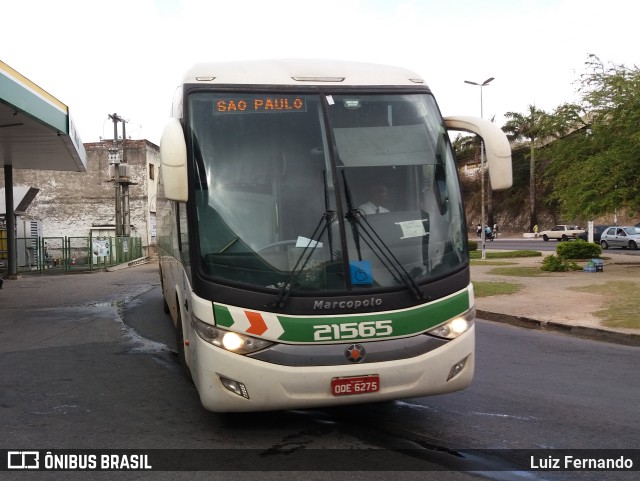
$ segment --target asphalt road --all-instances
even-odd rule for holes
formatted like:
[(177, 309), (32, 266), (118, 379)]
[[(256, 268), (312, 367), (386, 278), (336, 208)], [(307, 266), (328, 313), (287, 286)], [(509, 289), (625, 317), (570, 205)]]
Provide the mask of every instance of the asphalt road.
[[(529, 330), (483, 321), (478, 322), (476, 379), (468, 390), (448, 395), (345, 408), (246, 414), (215, 414), (202, 410), (194, 386), (184, 377), (178, 365), (170, 320), (162, 311), (159, 286), (153, 285), (140, 295), (117, 301), (29, 310), (28, 317), (16, 310), (3, 310), (0, 326), (4, 335), (0, 341), (1, 380), (0, 385), (0, 442), (5, 449), (57, 448), (206, 449), (254, 449), (256, 463), (267, 454), (286, 461), (292, 453), (308, 453), (315, 449), (347, 450), (385, 448), (381, 455), (387, 457), (395, 473), (366, 473), (367, 479), (471, 479), (479, 474), (461, 472), (473, 454), (484, 466), (508, 470), (483, 472), (481, 476), (491, 479), (577, 479), (574, 473), (522, 473), (507, 459), (473, 449), (636, 448), (640, 445), (640, 418), (637, 405), (640, 398), (640, 377), (634, 374), (640, 349)], [(429, 465), (449, 467), (450, 471), (426, 474), (402, 471), (411, 464), (400, 450), (408, 448)], [(284, 474), (289, 479), (351, 479), (347, 472), (328, 474), (316, 471)], [(206, 479), (204, 473), (153, 473), (147, 477), (138, 474), (136, 479)], [(282, 475), (264, 473), (256, 477), (245, 471), (220, 475), (213, 479), (282, 479)], [(130, 479), (115, 473), (92, 473), (92, 479)], [(634, 479), (633, 473), (607, 473), (606, 479)], [(580, 473), (579, 479), (603, 480), (602, 473)], [(326, 469), (344, 466), (350, 459), (336, 458)], [(56, 479), (82, 479), (71, 472)], [(23, 472), (8, 479), (26, 479)]]
[[(513, 250), (537, 250), (547, 252), (555, 252), (558, 242), (556, 241), (551, 241), (545, 242), (541, 239), (529, 239), (499, 238), (493, 241), (486, 241), (485, 244), (486, 249)], [(610, 248), (602, 252), (605, 256), (620, 254), (635, 255), (640, 257), (640, 249), (636, 250), (614, 248)], [(471, 240), (479, 240), (475, 238)], [(479, 245), (478, 249), (480, 249), (480, 241)]]

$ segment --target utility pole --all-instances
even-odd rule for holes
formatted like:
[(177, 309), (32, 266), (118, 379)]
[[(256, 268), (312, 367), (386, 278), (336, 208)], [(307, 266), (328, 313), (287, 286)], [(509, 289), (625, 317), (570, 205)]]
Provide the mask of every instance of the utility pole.
[[(114, 182), (115, 198), (115, 218), (116, 236), (130, 236), (130, 215), (129, 186), (133, 184), (130, 180), (130, 167), (127, 162), (126, 151), (126, 121), (116, 113), (107, 116), (113, 121), (114, 127), (114, 132), (113, 145), (109, 150), (110, 176)], [(120, 152), (118, 144), (118, 123), (122, 123), (122, 159), (120, 156)]]
[(119, 180), (119, 172), (120, 158), (117, 138), (118, 140), (118, 134), (117, 123), (123, 120), (116, 113), (108, 115), (113, 122), (114, 129), (113, 140), (113, 146), (109, 150), (109, 160), (111, 175), (114, 181), (115, 199), (115, 221), (116, 237), (123, 235), (122, 228), (122, 211), (121, 188)]
[(127, 163), (126, 150), (126, 121), (122, 120), (123, 144), (122, 143), (123, 157), (123, 162), (124, 172), (120, 171), (120, 178), (122, 201), (122, 221), (123, 231), (122, 235), (129, 237), (130, 235), (130, 211), (129, 196), (130, 174), (130, 167)]

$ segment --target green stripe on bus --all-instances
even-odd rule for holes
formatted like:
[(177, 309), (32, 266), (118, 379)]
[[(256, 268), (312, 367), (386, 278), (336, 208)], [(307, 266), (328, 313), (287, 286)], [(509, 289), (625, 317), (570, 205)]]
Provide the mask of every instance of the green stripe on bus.
[[(369, 339), (384, 339), (408, 336), (424, 332), (467, 311), (470, 307), (469, 291), (465, 289), (455, 295), (413, 308), (408, 309), (367, 314), (324, 316), (296, 316), (276, 315), (284, 331), (277, 340), (284, 342), (299, 343), (321, 342), (344, 340), (363, 341)], [(234, 330), (234, 321), (226, 305), (213, 303), (216, 325)], [(250, 312), (259, 312), (246, 309)]]

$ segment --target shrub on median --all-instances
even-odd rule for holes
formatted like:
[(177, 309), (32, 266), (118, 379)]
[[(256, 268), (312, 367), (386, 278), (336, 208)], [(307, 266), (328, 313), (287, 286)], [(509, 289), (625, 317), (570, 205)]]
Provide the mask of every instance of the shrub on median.
[(551, 255), (544, 258), (543, 260), (541, 269), (544, 271), (555, 272), (563, 272), (571, 270), (581, 270), (581, 267), (574, 262), (555, 255)]
[(593, 243), (586, 242), (580, 238), (574, 241), (559, 243), (556, 249), (558, 257), (565, 259), (584, 259), (599, 258), (602, 252), (602, 249), (600, 245)]

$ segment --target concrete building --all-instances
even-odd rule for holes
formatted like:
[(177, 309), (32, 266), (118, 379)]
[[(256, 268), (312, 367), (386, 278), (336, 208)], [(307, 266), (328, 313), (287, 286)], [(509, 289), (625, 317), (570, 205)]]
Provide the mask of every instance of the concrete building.
[[(101, 142), (84, 144), (87, 156), (86, 172), (49, 171), (45, 170), (17, 170), (13, 175), (14, 185), (39, 190), (21, 217), (26, 220), (37, 220), (43, 237), (79, 237), (96, 236), (116, 237), (115, 218), (115, 184), (110, 178), (109, 151), (114, 145), (112, 139)], [(144, 255), (154, 255), (156, 242), (156, 198), (159, 164), (159, 147), (146, 140), (119, 140), (118, 145), (120, 156), (130, 166), (129, 183), (129, 194), (131, 237), (140, 237)], [(0, 171), (0, 186), (5, 181)]]

